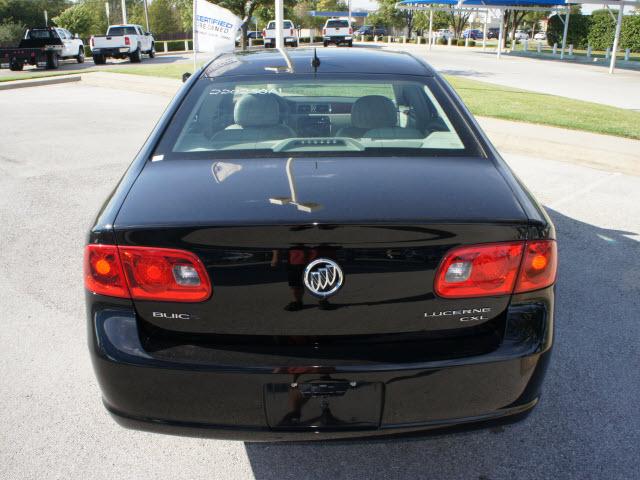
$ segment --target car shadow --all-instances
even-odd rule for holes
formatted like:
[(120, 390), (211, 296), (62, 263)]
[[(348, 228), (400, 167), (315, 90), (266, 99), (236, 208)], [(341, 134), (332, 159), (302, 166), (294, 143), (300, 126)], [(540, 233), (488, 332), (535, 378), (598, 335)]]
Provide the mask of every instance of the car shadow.
[(586, 223), (552, 210), (548, 210), (557, 228), (560, 265), (556, 294), (556, 331), (554, 352), (544, 385), (542, 401), (529, 417), (511, 425), (478, 430), (425, 436), (395, 437), (377, 440), (357, 440), (314, 443), (244, 443), (255, 478), (261, 480), (292, 478), (316, 479), (325, 478), (386, 478), (490, 479), (591, 478), (635, 478), (637, 455), (632, 452), (640, 440), (640, 416), (636, 415), (640, 384), (637, 379), (640, 331), (637, 312), (640, 305), (640, 242), (632, 237), (640, 233), (608, 229)]

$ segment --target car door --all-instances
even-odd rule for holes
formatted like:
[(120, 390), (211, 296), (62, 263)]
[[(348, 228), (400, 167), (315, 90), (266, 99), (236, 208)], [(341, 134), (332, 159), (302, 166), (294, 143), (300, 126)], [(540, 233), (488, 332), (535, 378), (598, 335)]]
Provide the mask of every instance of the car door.
[(69, 56), (70, 56), (71, 47), (70, 42), (71, 44), (71, 39), (67, 37), (67, 35), (64, 29), (57, 28), (56, 31), (62, 42), (63, 46), (62, 50), (59, 54), (64, 57)]
[(137, 28), (138, 33), (142, 51), (146, 52), (150, 50), (150, 40), (149, 36), (145, 35), (145, 31), (142, 27), (138, 25)]

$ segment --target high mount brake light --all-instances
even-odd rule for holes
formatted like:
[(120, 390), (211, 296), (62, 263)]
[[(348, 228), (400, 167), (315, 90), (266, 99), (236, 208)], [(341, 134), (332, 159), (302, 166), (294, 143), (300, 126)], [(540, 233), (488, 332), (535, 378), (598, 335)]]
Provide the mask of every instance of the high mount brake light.
[(163, 248), (102, 245), (87, 245), (85, 253), (85, 287), (92, 292), (104, 295), (146, 300), (181, 302), (198, 302), (206, 300), (211, 294), (211, 284), (205, 267), (197, 256), (187, 251)]
[(552, 285), (555, 281), (557, 266), (557, 248), (554, 240), (539, 240), (537, 241), (493, 243), (458, 247), (448, 252), (437, 270), (434, 283), (434, 290), (437, 295), (446, 298), (462, 298), (507, 295), (541, 289)]

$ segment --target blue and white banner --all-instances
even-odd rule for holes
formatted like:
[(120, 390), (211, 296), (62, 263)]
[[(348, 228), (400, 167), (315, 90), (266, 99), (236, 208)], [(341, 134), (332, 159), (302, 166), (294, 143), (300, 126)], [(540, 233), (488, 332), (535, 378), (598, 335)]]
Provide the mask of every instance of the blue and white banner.
[(234, 50), (237, 33), (242, 23), (241, 19), (228, 10), (204, 0), (194, 0), (194, 17), (193, 22), (194, 50), (198, 52), (229, 52)]

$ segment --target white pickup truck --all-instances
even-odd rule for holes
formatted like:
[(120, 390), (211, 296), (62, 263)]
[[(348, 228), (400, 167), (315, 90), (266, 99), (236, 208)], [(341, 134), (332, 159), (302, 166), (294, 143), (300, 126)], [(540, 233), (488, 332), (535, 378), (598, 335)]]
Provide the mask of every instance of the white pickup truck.
[[(298, 32), (291, 20), (283, 20), (283, 37), (285, 46), (289, 45), (293, 47), (298, 47), (299, 40), (298, 37)], [(276, 21), (270, 21), (262, 33), (265, 48), (274, 48), (276, 45)]]
[(352, 48), (353, 36), (353, 29), (351, 26), (349, 21), (345, 19), (338, 19), (335, 18), (327, 20), (323, 28), (323, 44), (325, 48), (330, 44), (334, 44), (338, 46), (341, 44), (345, 44)]
[(138, 63), (142, 61), (142, 54), (148, 54), (150, 58), (154, 58), (155, 54), (155, 42), (151, 33), (145, 32), (140, 25), (130, 24), (124, 25), (115, 25), (109, 26), (106, 35), (96, 36), (91, 37), (90, 42), (94, 63), (98, 65), (105, 63), (107, 58), (129, 58), (132, 63)]

